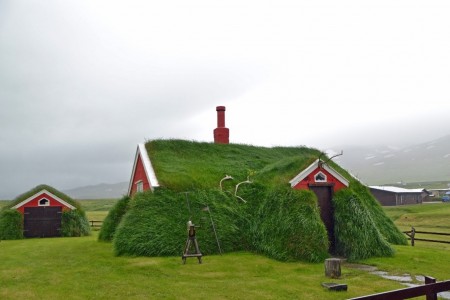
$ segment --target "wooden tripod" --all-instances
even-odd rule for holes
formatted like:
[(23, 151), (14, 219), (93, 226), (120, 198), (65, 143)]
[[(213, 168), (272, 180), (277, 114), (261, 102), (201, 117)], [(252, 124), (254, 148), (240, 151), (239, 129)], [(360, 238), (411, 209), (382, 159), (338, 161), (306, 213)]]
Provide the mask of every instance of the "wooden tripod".
[(195, 233), (195, 227), (189, 220), (188, 225), (188, 237), (186, 243), (184, 252), (182, 256), (183, 264), (187, 263), (186, 262), (186, 258), (191, 257), (197, 257), (200, 265), (202, 262), (202, 255), (199, 248)]

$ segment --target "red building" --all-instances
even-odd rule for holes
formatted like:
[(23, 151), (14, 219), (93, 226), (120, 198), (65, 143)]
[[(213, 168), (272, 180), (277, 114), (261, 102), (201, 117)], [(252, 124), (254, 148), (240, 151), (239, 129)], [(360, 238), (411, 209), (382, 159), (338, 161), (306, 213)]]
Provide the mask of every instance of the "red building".
[(132, 171), (131, 179), (129, 184), (128, 195), (132, 196), (136, 193), (151, 189), (153, 191), (155, 187), (160, 187), (157, 179), (148, 154), (144, 144), (139, 144), (136, 151), (134, 163)]
[(49, 237), (60, 236), (62, 212), (65, 211), (76, 209), (74, 206), (45, 189), (43, 189), (38, 191), (34, 194), (16, 204), (11, 208), (17, 210), (23, 214), (24, 236), (27, 237)]
[(325, 164), (320, 160), (318, 159), (308, 167), (301, 172), (290, 181), (291, 187), (295, 189), (309, 189), (316, 186), (327, 186), (331, 187), (333, 192), (335, 192), (343, 188), (348, 187), (349, 183), (345, 178), (336, 171), (326, 164)]
[(335, 247), (334, 222), (334, 208), (332, 202), (334, 192), (349, 186), (349, 181), (332, 168), (319, 159), (317, 160), (297, 175), (289, 182), (292, 188), (297, 189), (311, 190), (316, 194), (320, 211), (321, 218), (327, 230), (328, 234), (330, 248), (329, 249), (330, 253), (334, 253)]

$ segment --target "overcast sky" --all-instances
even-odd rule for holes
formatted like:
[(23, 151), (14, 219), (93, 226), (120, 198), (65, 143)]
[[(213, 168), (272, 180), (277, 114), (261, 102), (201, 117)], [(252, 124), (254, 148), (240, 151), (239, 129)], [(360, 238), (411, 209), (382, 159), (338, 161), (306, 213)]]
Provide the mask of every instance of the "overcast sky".
[(269, 146), (304, 145), (324, 150), (342, 144), (365, 145), (372, 144), (409, 145), (432, 140), (450, 134), (450, 1), (379, 0), (373, 1), (232, 0), (148, 1), (69, 1), (0, 0), (0, 199), (10, 199), (44, 182), (60, 190), (101, 183), (115, 183), (129, 180), (137, 143), (156, 138), (178, 138), (212, 142), (216, 119), (216, 105), (226, 105), (226, 126), (230, 128), (230, 142)]

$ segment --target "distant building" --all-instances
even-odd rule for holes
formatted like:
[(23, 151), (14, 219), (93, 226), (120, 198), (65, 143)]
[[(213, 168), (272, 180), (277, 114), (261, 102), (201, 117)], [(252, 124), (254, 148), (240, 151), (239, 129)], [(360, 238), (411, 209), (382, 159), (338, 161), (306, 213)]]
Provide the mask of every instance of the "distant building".
[(435, 198), (440, 198), (446, 194), (446, 193), (450, 192), (450, 189), (429, 189), (428, 191), (433, 194)]
[(420, 204), (429, 197), (431, 193), (425, 189), (408, 189), (391, 186), (368, 186), (371, 192), (381, 205), (386, 206), (408, 205), (413, 204)]

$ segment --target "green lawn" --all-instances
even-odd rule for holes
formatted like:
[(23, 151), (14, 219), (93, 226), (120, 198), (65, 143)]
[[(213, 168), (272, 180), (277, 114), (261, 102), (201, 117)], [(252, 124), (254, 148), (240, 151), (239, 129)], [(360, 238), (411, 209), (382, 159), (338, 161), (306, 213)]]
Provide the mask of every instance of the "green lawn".
[[(32, 239), (13, 241), (1, 241), (0, 262), (1, 260), (0, 277), (1, 286), (0, 299), (142, 299), (184, 299), (188, 298), (203, 299), (327, 299), (341, 299), (401, 287), (396, 283), (387, 281), (361, 271), (343, 268), (343, 277), (335, 282), (347, 283), (350, 291), (338, 293), (325, 291), (320, 284), (331, 280), (324, 276), (324, 264), (292, 263), (283, 263), (261, 256), (248, 253), (232, 253), (221, 256), (205, 256), (201, 265), (193, 258), (183, 265), (180, 257), (151, 258), (145, 257), (113, 257), (111, 244), (97, 242), (95, 233), (92, 237)], [(180, 240), (180, 255), (184, 243)]]
[[(185, 242), (180, 240), (180, 257), (151, 258), (147, 257), (114, 257), (111, 244), (97, 241), (97, 231), (92, 236), (76, 238), (50, 238), (0, 241), (0, 299), (189, 299), (344, 299), (405, 287), (398, 283), (381, 278), (363, 271), (342, 267), (343, 277), (337, 281), (324, 277), (324, 267), (322, 263), (314, 264), (298, 262), (284, 263), (246, 252), (230, 253), (224, 255), (205, 256), (202, 264), (198, 264), (196, 258), (188, 259), (186, 265), (181, 264), (181, 253)], [(450, 279), (450, 267), (446, 259), (450, 249), (441, 244), (417, 242), (415, 247), (407, 246), (395, 246), (396, 254), (394, 258), (374, 258), (361, 261), (366, 264), (374, 265), (393, 274), (429, 275), (440, 280)], [(428, 229), (436, 228), (444, 229), (438, 216), (450, 215), (450, 204), (429, 204), (416, 206), (385, 208), (397, 224), (404, 224), (405, 220), (419, 220), (418, 225), (428, 225)], [(348, 284), (348, 292), (330, 292), (321, 287), (321, 282), (335, 282)], [(92, 210), (86, 202), (87, 215), (106, 214), (106, 210)], [(101, 203), (93, 203), (97, 207)], [(447, 230), (450, 222), (446, 222)]]
[(411, 230), (411, 227), (415, 227), (416, 230), (438, 232), (450, 233), (450, 203), (427, 203), (427, 204), (390, 207), (384, 207), (384, 210), (387, 214), (402, 231)]

